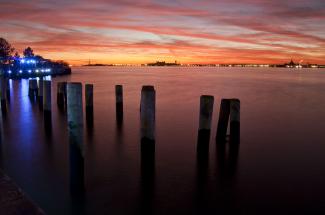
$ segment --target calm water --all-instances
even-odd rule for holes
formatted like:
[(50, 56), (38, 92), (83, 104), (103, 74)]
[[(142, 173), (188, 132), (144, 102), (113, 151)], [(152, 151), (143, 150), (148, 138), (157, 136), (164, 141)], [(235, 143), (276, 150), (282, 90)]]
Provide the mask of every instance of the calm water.
[[(325, 214), (325, 70), (305, 70), (238, 68), (126, 68), (93, 67), (95, 68), (73, 68), (73, 75), (53, 78), (52, 93), (52, 135), (45, 135), (43, 123), (43, 116), (36, 103), (28, 98), (28, 80), (16, 80), (10, 82), (11, 92), (8, 114), (3, 120), (1, 131), (0, 164), (7, 174), (48, 214), (135, 214), (149, 212), (153, 214), (227, 214), (234, 212), (241, 214)], [(86, 192), (84, 198), (71, 198), (69, 193), (68, 166), (68, 146), (66, 116), (57, 110), (56, 99), (56, 85), (57, 81), (75, 81), (94, 84), (94, 130), (85, 130), (85, 143), (86, 147), (85, 168)], [(154, 85), (156, 90), (156, 148), (154, 169), (141, 169), (139, 126), (139, 115), (140, 93), (142, 85)], [(224, 153), (214, 142), (220, 99), (234, 97), (241, 99), (241, 143), (237, 153), (228, 152)], [(197, 159), (196, 152), (199, 105), (199, 98), (203, 93), (215, 96), (210, 152), (206, 159)], [(115, 84), (124, 84), (124, 119), (122, 127), (117, 126), (115, 118), (115, 95), (114, 88)]]

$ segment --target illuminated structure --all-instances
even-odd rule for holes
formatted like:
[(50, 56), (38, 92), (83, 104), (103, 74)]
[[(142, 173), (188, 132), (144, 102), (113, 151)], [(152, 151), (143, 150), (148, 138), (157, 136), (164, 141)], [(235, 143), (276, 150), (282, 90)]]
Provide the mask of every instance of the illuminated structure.
[(53, 62), (50, 60), (43, 59), (42, 57), (36, 56), (37, 57), (32, 57), (18, 58), (14, 57), (11, 59), (9, 64), (5, 65), (3, 73), (6, 76), (12, 78), (18, 78), (35, 77), (53, 75), (59, 75), (70, 74), (71, 72), (71, 68), (66, 64), (62, 62)]

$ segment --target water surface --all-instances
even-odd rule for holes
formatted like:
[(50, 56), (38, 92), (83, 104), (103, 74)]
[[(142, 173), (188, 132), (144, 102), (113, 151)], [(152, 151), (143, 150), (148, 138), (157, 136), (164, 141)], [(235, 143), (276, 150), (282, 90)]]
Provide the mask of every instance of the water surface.
[[(266, 68), (193, 68), (99, 67), (74, 67), (72, 75), (52, 78), (52, 134), (45, 133), (43, 122), (43, 113), (39, 110), (37, 102), (28, 98), (28, 80), (10, 80), (11, 95), (7, 115), (2, 117), (0, 166), (48, 214), (133, 214), (149, 212), (156, 214), (219, 214), (235, 212), (239, 214), (291, 214), (295, 213), (318, 214), (325, 214), (325, 92), (325, 70), (302, 69), (298, 70)], [(70, 81), (94, 84), (94, 128), (89, 130), (85, 127), (85, 145), (86, 149), (85, 166), (86, 193), (84, 198), (71, 198), (69, 191), (68, 156), (69, 147), (65, 114), (58, 111), (56, 103), (56, 84), (60, 81)], [(149, 168), (141, 166), (139, 115), (140, 93), (142, 85), (154, 85), (156, 92), (156, 144), (154, 165)], [(221, 98), (239, 98), (241, 102), (241, 143), (239, 148), (225, 150), (217, 147), (214, 140)], [(211, 95), (215, 98), (212, 129), (209, 154), (204, 158), (198, 159), (196, 151), (199, 107), (199, 97), (204, 94)], [(122, 83), (124, 92), (124, 118), (122, 126), (117, 125), (115, 117), (115, 86)]]

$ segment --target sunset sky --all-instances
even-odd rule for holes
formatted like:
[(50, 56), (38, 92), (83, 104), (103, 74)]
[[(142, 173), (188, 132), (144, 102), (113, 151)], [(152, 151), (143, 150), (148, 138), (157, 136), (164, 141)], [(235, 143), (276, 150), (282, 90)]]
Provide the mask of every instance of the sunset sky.
[(90, 58), (93, 63), (144, 63), (162, 60), (171, 62), (176, 60), (182, 63), (283, 63), (288, 61), (292, 58), (296, 61), (325, 64), (325, 0), (208, 0), (202, 1), (186, 0), (161, 0), (157, 1), (143, 0), (94, 0), (90, 1), (62, 0), (45, 1), (39, 0), (18, 0), (12, 1), (0, 0), (0, 37), (4, 37), (21, 53), (24, 47), (30, 46), (34, 49), (35, 53), (51, 59), (63, 59), (72, 64), (86, 64)]

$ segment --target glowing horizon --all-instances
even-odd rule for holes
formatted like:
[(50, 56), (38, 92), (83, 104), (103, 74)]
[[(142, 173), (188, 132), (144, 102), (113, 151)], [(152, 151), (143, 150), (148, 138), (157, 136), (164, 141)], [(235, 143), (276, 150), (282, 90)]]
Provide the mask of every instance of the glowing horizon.
[(26, 1), (16, 1), (0, 0), (0, 5), (2, 9), (0, 27), (0, 36), (8, 40), (21, 54), (23, 49), (29, 46), (33, 48), (35, 53), (51, 59), (64, 60), (74, 65), (87, 64), (90, 58), (92, 63), (137, 64), (159, 61), (190, 63), (283, 63), (292, 59), (297, 62), (301, 61), (320, 64), (325, 64), (325, 2), (321, 0), (289, 0), (285, 1), (277, 0), (272, 1), (262, 0), (223, 0), (219, 1), (207, 0), (203, 1), (185, 0), (172, 1), (168, 0), (157, 1), (141, 0), (135, 2), (128, 0), (110, 0), (109, 3), (103, 0), (83, 1), (70, 0), (44, 1), (37, 0)]

